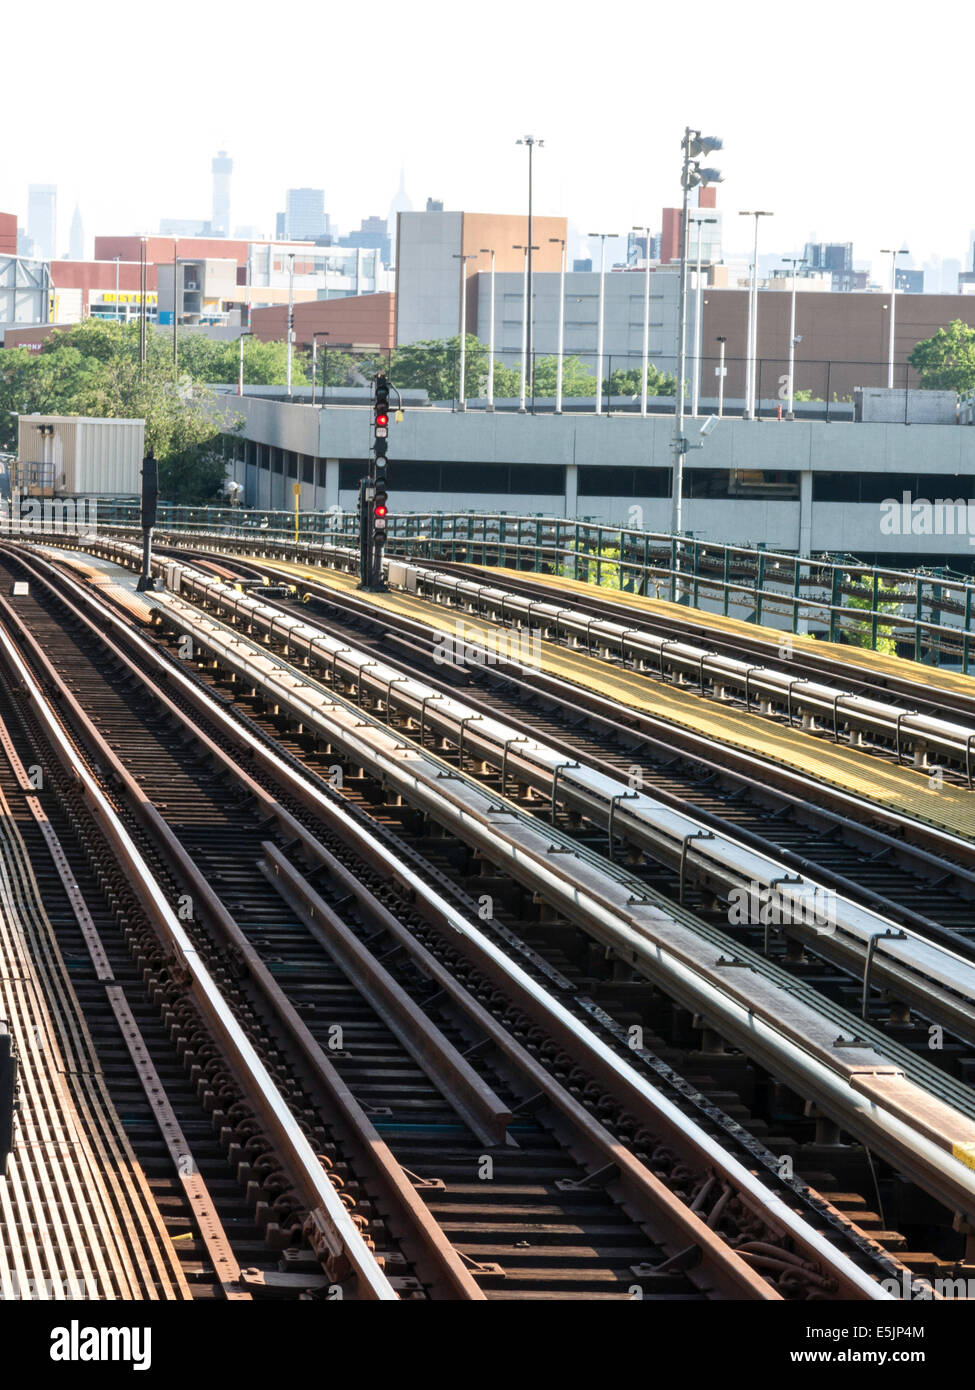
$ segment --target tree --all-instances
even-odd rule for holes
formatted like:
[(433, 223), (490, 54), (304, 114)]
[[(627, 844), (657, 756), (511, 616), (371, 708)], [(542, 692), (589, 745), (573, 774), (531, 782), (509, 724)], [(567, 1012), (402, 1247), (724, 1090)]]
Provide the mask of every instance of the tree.
[[(459, 396), (460, 350), (460, 335), (449, 339), (420, 341), (398, 349), (391, 364), (391, 378), (399, 389), (425, 389), (432, 400), (451, 400)], [(466, 334), (465, 395), (469, 397), (480, 394), (487, 376), (487, 350), (475, 335)]]
[[(87, 415), (114, 418), (143, 418), (146, 423), (146, 444), (160, 463), (160, 493), (172, 502), (198, 502), (214, 497), (226, 473), (220, 453), (220, 436), (240, 426), (203, 382), (195, 379), (184, 361), (174, 381), (170, 336), (153, 330), (147, 334), (147, 363), (140, 364), (139, 327), (91, 319), (50, 335), (37, 356), (17, 349), (0, 352), (0, 447), (15, 446), (16, 423), (7, 412)], [(195, 367), (200, 371), (206, 354), (198, 353)]]
[[(621, 368), (614, 371), (603, 383), (604, 393), (613, 396), (624, 396), (639, 397), (642, 393), (642, 373), (640, 368)], [(676, 396), (676, 377), (659, 371), (651, 362), (647, 369), (647, 384), (648, 396)]]
[(954, 390), (961, 394), (967, 394), (975, 390), (975, 329), (956, 318), (947, 328), (940, 328), (932, 337), (917, 343), (908, 358), (909, 365), (918, 372), (922, 389)]

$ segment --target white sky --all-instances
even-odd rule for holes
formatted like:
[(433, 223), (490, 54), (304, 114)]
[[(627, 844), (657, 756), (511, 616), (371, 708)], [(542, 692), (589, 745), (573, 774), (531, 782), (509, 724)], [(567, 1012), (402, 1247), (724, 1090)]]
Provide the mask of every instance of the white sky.
[(233, 156), (232, 227), (250, 224), (271, 232), (287, 186), (324, 186), (327, 208), (344, 233), (369, 214), (386, 215), (403, 163), (414, 208), (433, 195), (455, 210), (519, 211), (526, 199), (526, 154), (513, 141), (528, 132), (546, 140), (535, 159), (537, 212), (566, 215), (576, 229), (625, 232), (635, 223), (659, 227), (660, 207), (679, 202), (680, 139), (686, 123), (723, 138), (726, 148), (712, 160), (726, 175), (717, 197), (726, 219), (725, 253), (749, 250), (738, 209), (771, 208), (776, 217), (763, 224), (761, 250), (789, 252), (809, 238), (853, 241), (856, 260), (878, 259), (879, 247), (907, 245), (917, 265), (933, 254), (963, 260), (975, 215), (966, 132), (971, 129), (972, 55), (970, 8), (959, 0), (932, 0), (921, 9), (878, 0), (824, 0), (804, 6), (782, 0), (702, 0), (686, 5), (582, 5), (576, 0), (412, 0), (288, 5), (172, 0), (163, 8), (112, 0), (55, 0), (43, 9), (44, 42), (36, 48), (38, 11), (19, 4), (5, 18), (4, 138), (0, 172), (0, 208), (26, 218), (28, 182), (59, 186), (59, 251), (64, 250), (75, 200), (81, 204), (89, 255), (94, 234), (158, 230), (159, 217), (210, 217), (210, 159), (222, 147)]

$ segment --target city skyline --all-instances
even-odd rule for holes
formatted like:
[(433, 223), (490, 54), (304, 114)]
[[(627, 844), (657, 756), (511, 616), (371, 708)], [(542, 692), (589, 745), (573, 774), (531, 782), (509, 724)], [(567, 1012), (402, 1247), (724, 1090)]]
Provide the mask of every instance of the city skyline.
[[(442, 0), (423, 0), (424, 24), (403, 27), (388, 0), (379, 0), (372, 29), (390, 38), (370, 60), (384, 93), (374, 110), (361, 96), (362, 70), (348, 62), (329, 68), (329, 109), (355, 111), (354, 123), (307, 121), (235, 93), (233, 117), (228, 115), (229, 90), (218, 81), (195, 83), (193, 103), (170, 102), (157, 119), (119, 120), (119, 89), (88, 86), (73, 122), (60, 120), (56, 104), (32, 108), (32, 138), (8, 150), (0, 180), (0, 206), (26, 220), (26, 188), (33, 182), (59, 185), (61, 219), (78, 201), (89, 233), (156, 232), (163, 217), (207, 217), (211, 204), (211, 160), (223, 148), (234, 159), (232, 226), (272, 227), (286, 187), (325, 187), (327, 212), (345, 232), (367, 215), (386, 212), (404, 165), (414, 207), (435, 196), (448, 207), (517, 212), (525, 200), (527, 168), (515, 139), (529, 131), (545, 141), (535, 163), (535, 207), (540, 214), (567, 216), (583, 232), (596, 224), (624, 234), (679, 201), (680, 138), (687, 121), (723, 138), (725, 147), (715, 161), (726, 176), (719, 192), (729, 254), (747, 248), (747, 236), (735, 234), (737, 211), (758, 206), (776, 212), (762, 236), (766, 247), (799, 248), (811, 237), (854, 241), (856, 259), (880, 266), (880, 247), (906, 244), (919, 266), (934, 256), (964, 261), (973, 217), (950, 141), (934, 137), (921, 100), (890, 100), (908, 64), (902, 41), (875, 0), (858, 7), (855, 21), (862, 43), (836, 41), (849, 33), (850, 9), (826, 0), (813, 23), (762, 0), (751, 8), (748, 25), (711, 0), (697, 7), (698, 28), (690, 41), (682, 21), (666, 14), (627, 14), (624, 26), (605, 30), (603, 61), (592, 63), (582, 14), (548, 3), (525, 7), (501, 0), (491, 26), (465, 25)], [(182, 14), (218, 49), (226, 40), (216, 11), (176, 1), (174, 26), (152, 26), (110, 0), (98, 0), (85, 16), (57, 0), (61, 39), (51, 52), (48, 73), (54, 87), (68, 87), (98, 45), (98, 16), (124, 15), (128, 29), (145, 24), (154, 66), (164, 73), (176, 52)], [(939, 130), (964, 128), (964, 45), (949, 43), (951, 28), (966, 13), (955, 0), (937, 0), (926, 12), (926, 37), (911, 47), (911, 95), (937, 81)], [(316, 105), (318, 48), (272, 31), (263, 36), (256, 70), (287, 68), (289, 90), (308, 92), (309, 115)], [(13, 105), (27, 103), (30, 77), (24, 69), (13, 74)], [(245, 29), (262, 12), (246, 0), (239, 12)], [(672, 61), (682, 34), (687, 63)], [(57, 253), (67, 244), (67, 226), (59, 226)], [(477, 56), (476, 70), (461, 60), (470, 48)]]

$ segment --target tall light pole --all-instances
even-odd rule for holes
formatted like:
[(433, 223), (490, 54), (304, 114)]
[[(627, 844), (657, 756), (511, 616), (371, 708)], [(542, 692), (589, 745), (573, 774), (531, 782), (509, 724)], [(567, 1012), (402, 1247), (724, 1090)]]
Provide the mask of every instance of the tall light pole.
[(528, 271), (529, 251), (527, 246), (513, 245), (512, 249), (524, 251), (523, 294), (522, 330), (522, 355), (520, 379), (520, 389), (519, 412), (524, 413), (526, 408), (527, 356), (528, 332)]
[(597, 369), (595, 414), (602, 414), (602, 385), (605, 303), (605, 243), (607, 238), (618, 234), (596, 233), (592, 232), (588, 234), (590, 238), (598, 237), (601, 241), (597, 336)]
[(688, 231), (688, 197), (690, 189), (721, 181), (722, 177), (717, 169), (700, 167), (699, 157), (721, 149), (723, 142), (718, 137), (702, 137), (701, 132), (687, 127), (683, 138), (681, 249), (679, 285), (677, 373), (673, 447), (672, 512), (672, 533), (679, 537), (683, 527), (683, 470), (684, 456), (689, 446), (684, 434), (686, 370), (686, 307)]
[(550, 243), (559, 244), (561, 249), (557, 352), (556, 399), (555, 414), (562, 414), (564, 350), (566, 253), (566, 243), (564, 238), (553, 237), (549, 239)]
[(480, 248), (480, 255), (490, 255), (491, 259), (490, 264), (489, 355), (487, 390), (488, 395), (487, 406), (488, 411), (494, 411), (494, 370), (495, 348), (495, 248)]
[(692, 394), (692, 417), (697, 418), (699, 410), (701, 359), (703, 350), (702, 313), (702, 288), (701, 284), (702, 268), (702, 224), (716, 224), (717, 217), (699, 217), (690, 219), (697, 226), (697, 245), (695, 299), (695, 343)]
[(178, 248), (178, 239), (174, 237), (173, 260), (173, 337), (172, 346), (174, 379), (178, 370), (178, 343), (177, 332), (179, 315), (178, 310), (178, 275), (179, 259), (177, 254)]
[[(312, 333), (312, 406), (315, 405), (317, 374), (317, 341), (319, 337), (327, 339), (330, 336), (328, 331), (321, 330)], [(322, 401), (324, 407), (325, 399), (326, 381), (323, 375), (322, 392)], [(326, 356), (326, 366), (327, 364), (327, 354)]]
[(761, 210), (739, 212), (739, 216), (754, 217), (755, 221), (752, 278), (750, 289), (746, 352), (746, 396), (743, 416), (747, 419), (755, 419), (755, 399), (757, 368), (758, 252), (758, 238), (759, 218), (774, 215), (772, 212)]
[(643, 323), (642, 362), (641, 407), (640, 414), (646, 418), (648, 402), (649, 339), (650, 283), (651, 272), (650, 265), (650, 245), (651, 229), (647, 226), (634, 226), (632, 230), (642, 232), (645, 238), (644, 312)]
[(120, 263), (121, 257), (117, 254), (114, 258), (115, 262), (115, 318), (117, 324), (120, 316), (120, 305), (119, 298), (120, 288), (119, 279)]
[(525, 145), (528, 149), (528, 220), (526, 278), (527, 309), (526, 320), (527, 326), (525, 350), (526, 354), (528, 383), (531, 388), (533, 375), (532, 358), (533, 277), (532, 258), (533, 244), (533, 154), (535, 146), (544, 147), (544, 140), (527, 135), (515, 142), (519, 145)]
[(888, 371), (888, 389), (892, 389), (894, 382), (895, 311), (896, 295), (896, 259), (898, 255), (909, 255), (908, 249), (904, 248), (899, 250), (886, 248), (881, 248), (881, 254), (890, 254), (892, 259), (891, 270), (891, 284), (889, 330)]
[(718, 375), (719, 379), (718, 394), (718, 418), (723, 418), (725, 377), (726, 370), (725, 361), (726, 336), (718, 336), (716, 340), (719, 345), (719, 360)]
[(807, 262), (805, 257), (784, 258), (786, 263), (792, 265), (789, 348), (789, 362), (788, 377), (789, 389), (787, 419), (794, 420), (794, 380), (796, 336), (796, 318), (797, 280), (798, 266)]
[(460, 262), (460, 286), (459, 290), (460, 306), (460, 340), (458, 410), (466, 411), (466, 304), (467, 300), (465, 267), (468, 260), (476, 259), (476, 253), (455, 253), (453, 257)]
[(239, 345), (239, 361), (238, 388), (237, 392), (238, 396), (243, 396), (244, 376), (244, 338), (248, 336), (254, 336), (253, 330), (245, 330), (240, 334)]
[(294, 275), (295, 253), (288, 253), (289, 265), (289, 292), (287, 326), (287, 396), (292, 397), (292, 376), (294, 303)]

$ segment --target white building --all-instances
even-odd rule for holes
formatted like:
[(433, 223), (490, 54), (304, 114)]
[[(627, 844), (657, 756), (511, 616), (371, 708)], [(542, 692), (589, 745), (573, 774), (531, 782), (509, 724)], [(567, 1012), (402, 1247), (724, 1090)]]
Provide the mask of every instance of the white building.
[(51, 260), (57, 255), (57, 188), (53, 185), (30, 185), (28, 199), (28, 234), (33, 244), (32, 253), (38, 260)]
[[(606, 272), (603, 320), (603, 377), (618, 369), (640, 368), (642, 360), (646, 286), (646, 271)], [(565, 276), (564, 354), (580, 359), (590, 372), (596, 373), (600, 290), (600, 272), (569, 272)], [(651, 268), (649, 311), (649, 360), (661, 371), (675, 373), (679, 276), (676, 266)], [(524, 274), (507, 272), (496, 274), (494, 339), (497, 359), (510, 366), (520, 365), (523, 336), (524, 304)], [(554, 355), (558, 349), (559, 296), (561, 277), (557, 272), (533, 273), (533, 358)], [(490, 343), (491, 273), (481, 272), (476, 275), (478, 308), (475, 332), (482, 343)], [(696, 336), (695, 270), (688, 275), (688, 352), (691, 356)]]
[(233, 160), (222, 149), (213, 160), (211, 166), (213, 179), (211, 235), (217, 237), (228, 237), (230, 228), (230, 206), (231, 202), (230, 189), (230, 181), (233, 168)]
[(49, 321), (51, 294), (50, 264), (45, 261), (6, 256), (0, 256), (0, 325), (25, 325), (45, 323)]
[(288, 240), (308, 240), (313, 241), (329, 232), (329, 220), (324, 208), (324, 189), (303, 187), (286, 190), (285, 222), (284, 235)]
[(281, 302), (281, 292), (288, 293), (291, 275), (291, 259), (293, 255), (294, 288), (296, 292), (311, 291), (315, 298), (328, 299), (391, 291), (396, 287), (393, 272), (383, 267), (381, 253), (378, 249), (349, 247), (317, 247), (307, 243), (253, 243), (249, 248), (247, 278), (252, 303), (261, 304), (260, 289), (278, 291), (270, 302)]

